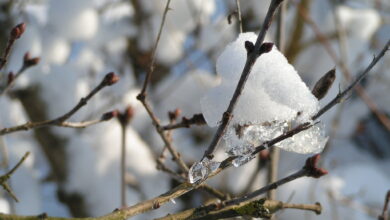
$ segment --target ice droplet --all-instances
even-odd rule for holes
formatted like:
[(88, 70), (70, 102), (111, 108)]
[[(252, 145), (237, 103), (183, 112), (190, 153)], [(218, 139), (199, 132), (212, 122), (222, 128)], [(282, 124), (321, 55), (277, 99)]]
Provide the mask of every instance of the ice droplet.
[(188, 175), (190, 183), (195, 183), (199, 181), (200, 181), (205, 178), (207, 171), (206, 167), (204, 166), (202, 162), (195, 162), (191, 167)]
[(170, 201), (171, 202), (174, 204), (176, 204), (176, 201), (172, 198), (169, 199)]
[(234, 167), (238, 167), (243, 165), (250, 161), (251, 160), (255, 157), (255, 155), (249, 154), (245, 155), (239, 156), (237, 158), (232, 161), (232, 163)]
[(218, 169), (220, 164), (219, 162), (211, 161), (209, 159), (205, 158), (202, 161), (194, 163), (191, 167), (188, 175), (190, 183), (196, 183), (206, 178), (213, 172)]

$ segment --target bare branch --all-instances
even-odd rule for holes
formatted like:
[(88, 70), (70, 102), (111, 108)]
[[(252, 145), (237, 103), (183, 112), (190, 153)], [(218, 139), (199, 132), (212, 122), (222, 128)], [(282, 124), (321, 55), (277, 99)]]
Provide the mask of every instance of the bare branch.
[(48, 126), (53, 126), (76, 127), (83, 127), (83, 125), (89, 125), (98, 123), (96, 122), (85, 122), (81, 124), (66, 122), (64, 122), (80, 109), (87, 104), (90, 99), (102, 89), (107, 86), (111, 86), (119, 80), (118, 76), (111, 72), (106, 75), (99, 85), (92, 90), (86, 97), (80, 99), (79, 103), (68, 112), (61, 116), (51, 120), (42, 121), (38, 122), (28, 122), (21, 125), (16, 126), (7, 128), (0, 129), (0, 136), (19, 131), (33, 129)]
[(344, 91), (340, 93), (332, 100), (325, 106), (321, 109), (319, 111), (312, 119), (315, 120), (317, 119), (323, 114), (331, 108), (338, 103), (340, 103), (351, 90), (363, 79), (376, 64), (385, 54), (389, 49), (390, 45), (390, 39), (389, 39), (386, 44), (383, 48), (378, 55), (374, 56), (374, 58), (372, 61), (364, 71), (359, 74), (356, 78)]
[(170, 130), (180, 128), (188, 128), (192, 125), (199, 125), (197, 126), (205, 125), (206, 123), (203, 114), (199, 113), (200, 114), (195, 114), (190, 118), (183, 117), (181, 122), (174, 124), (170, 124), (162, 127), (163, 130)]
[(389, 190), (386, 195), (385, 198), (385, 200), (382, 212), (380, 216), (378, 216), (378, 220), (388, 220), (389, 215), (387, 210), (388, 210), (389, 203), (390, 201), (390, 190)]
[(0, 70), (4, 67), (8, 60), (9, 55), (12, 48), (16, 40), (20, 38), (24, 32), (26, 27), (25, 23), (21, 23), (17, 25), (10, 31), (10, 35), (8, 40), (7, 45), (0, 60)]
[(3, 188), (6, 192), (7, 191), (16, 202), (20, 202), (19, 201), (16, 196), (13, 192), (11, 188), (9, 186), (7, 182), (11, 177), (13, 174), (21, 165), (27, 158), (29, 156), (30, 152), (26, 152), (25, 154), (13, 168), (5, 174), (1, 176), (0, 177), (0, 184)]
[(158, 35), (153, 48), (152, 54), (152, 58), (151, 63), (149, 67), (149, 70), (146, 76), (143, 86), (139, 95), (141, 96), (145, 96), (146, 94), (147, 87), (151, 80), (152, 73), (154, 72), (154, 68), (156, 53), (159, 42), (162, 32), (164, 26), (167, 13), (169, 9), (170, 1), (172, 0), (167, 0), (167, 3), (165, 7), (162, 19), (159, 30)]
[(242, 33), (243, 33), (242, 17), (241, 14), (240, 0), (236, 0), (237, 12), (238, 22), (239, 28), (239, 32)]
[[(306, 9), (298, 5), (298, 12), (302, 17), (309, 25), (313, 30), (316, 36), (324, 47), (327, 52), (335, 63), (339, 64), (343, 73), (347, 79), (351, 79), (351, 74), (348, 68), (343, 59), (338, 60), (336, 53), (333, 49), (325, 35), (321, 31), (320, 29), (312, 19), (309, 15)], [(364, 88), (358, 84), (353, 86), (357, 93), (360, 97), (374, 114), (382, 124), (386, 127), (389, 132), (390, 130), (390, 120), (385, 114), (378, 110), (378, 107), (368, 95)]]
[(153, 51), (152, 60), (149, 71), (145, 79), (143, 87), (140, 93), (141, 94), (138, 94), (137, 98), (143, 105), (147, 112), (149, 116), (152, 120), (157, 132), (160, 136), (174, 159), (181, 169), (186, 172), (188, 171), (188, 167), (185, 163), (180, 157), (180, 155), (173, 147), (171, 142), (170, 142), (165, 134), (163, 129), (161, 128), (160, 121), (157, 117), (153, 112), (151, 107), (147, 101), (146, 98), (146, 90), (151, 78), (151, 76), (154, 70), (154, 64), (156, 52), (159, 41), (165, 21), (166, 16), (169, 9), (170, 0), (168, 0), (165, 8), (162, 20), (157, 38), (155, 44)]
[[(166, 217), (158, 218), (158, 220), (172, 220), (177, 219), (200, 220), (213, 220), (244, 216), (246, 217), (263, 218), (269, 218), (275, 213), (280, 210), (285, 209), (297, 209), (311, 211), (315, 212), (317, 214), (321, 213), (322, 208), (320, 204), (318, 203), (312, 205), (310, 204), (292, 204), (284, 203), (280, 201), (261, 199), (259, 199), (232, 206), (226, 207), (222, 209), (212, 210), (208, 209), (209, 206), (205, 207), (201, 207), (187, 210), (176, 214), (168, 215)], [(217, 205), (211, 205), (215, 207), (219, 205)]]

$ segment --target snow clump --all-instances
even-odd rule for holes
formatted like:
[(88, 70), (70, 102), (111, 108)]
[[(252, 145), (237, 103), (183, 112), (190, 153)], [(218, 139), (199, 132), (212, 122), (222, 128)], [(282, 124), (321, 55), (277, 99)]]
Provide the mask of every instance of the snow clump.
[[(294, 67), (290, 65), (282, 53), (274, 46), (270, 52), (260, 56), (255, 63), (241, 96), (238, 101), (233, 114), (234, 116), (224, 137), (226, 144), (226, 152), (231, 156), (240, 156), (234, 165), (239, 166), (252, 159), (251, 154), (257, 146), (282, 134), (294, 124), (308, 122), (319, 109), (319, 102), (301, 79)], [(239, 35), (238, 39), (227, 46), (218, 59), (216, 67), (218, 73), (222, 78), (220, 85), (210, 90), (208, 94), (201, 99), (202, 112), (209, 126), (213, 127), (218, 125), (224, 112), (228, 106), (240, 77), (246, 61), (247, 53), (244, 46), (246, 40), (255, 43), (257, 36), (253, 33), (244, 33)], [(321, 152), (327, 140), (323, 126), (319, 123), (293, 137), (280, 142), (276, 146), (289, 151), (305, 154)]]

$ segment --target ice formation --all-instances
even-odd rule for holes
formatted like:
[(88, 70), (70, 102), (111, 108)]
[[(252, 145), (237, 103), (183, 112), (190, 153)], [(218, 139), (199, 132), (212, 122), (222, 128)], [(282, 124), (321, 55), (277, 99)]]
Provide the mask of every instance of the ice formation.
[(212, 161), (206, 158), (203, 160), (192, 165), (189, 171), (189, 182), (192, 183), (196, 183), (204, 179), (209, 175), (219, 168), (220, 163), (218, 162)]
[[(252, 153), (255, 147), (282, 134), (293, 124), (311, 121), (311, 117), (319, 110), (319, 102), (311, 93), (294, 68), (275, 46), (270, 52), (259, 57), (253, 67), (245, 87), (233, 113), (234, 116), (224, 137), (227, 146), (225, 152), (232, 156), (239, 156), (233, 162), (233, 166), (240, 166), (253, 158)], [(245, 33), (240, 35), (236, 41), (228, 45), (218, 59), (216, 68), (222, 79), (220, 85), (212, 89), (201, 101), (202, 112), (209, 126), (217, 126), (232, 97), (246, 60), (246, 51), (244, 47), (244, 41), (255, 42), (257, 37), (254, 33)], [(288, 151), (305, 154), (321, 152), (327, 140), (322, 124), (316, 124), (311, 128), (277, 144), (276, 146)]]

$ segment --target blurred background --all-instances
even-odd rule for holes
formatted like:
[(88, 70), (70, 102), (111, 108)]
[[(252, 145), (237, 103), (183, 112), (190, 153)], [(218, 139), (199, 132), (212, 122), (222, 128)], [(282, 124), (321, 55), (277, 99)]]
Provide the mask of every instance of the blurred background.
[[(131, 205), (165, 192), (179, 184), (170, 175), (156, 169), (156, 160), (164, 146), (141, 103), (136, 99), (150, 65), (153, 48), (167, 1), (161, 0), (0, 0), (0, 49), (4, 49), (12, 26), (22, 22), (27, 23), (26, 32), (15, 44), (8, 63), (1, 73), (3, 82), (9, 71), (17, 71), (23, 63), (23, 55), (28, 51), (32, 57), (41, 57), (40, 63), (24, 72), (8, 92), (0, 96), (0, 128), (10, 127), (29, 121), (38, 121), (55, 118), (65, 113), (98, 84), (107, 72), (113, 71), (121, 77), (118, 83), (101, 91), (83, 108), (72, 117), (69, 121), (83, 121), (99, 118), (103, 113), (117, 109), (122, 111), (129, 105), (134, 109), (134, 117), (126, 129), (127, 141), (126, 186), (127, 204)], [(121, 127), (117, 119), (81, 129), (48, 127), (0, 136), (0, 162), (2, 174), (15, 165), (27, 150), (32, 154), (11, 178), (10, 185), (21, 202), (15, 203), (4, 190), (0, 190), (0, 212), (25, 215), (45, 212), (49, 215), (66, 217), (77, 216), (97, 216), (109, 213), (120, 206), (120, 179)], [(382, 209), (386, 193), (390, 188), (390, 72), (390, 57), (387, 53), (362, 82), (360, 89), (319, 119), (326, 124), (329, 141), (322, 155), (321, 166), (329, 171), (328, 175), (319, 179), (301, 178), (276, 189), (276, 200), (295, 203), (322, 203), (322, 215), (302, 211), (286, 210), (276, 214), (277, 219), (376, 219)], [(281, 49), (310, 89), (326, 71), (336, 67), (336, 81), (328, 94), (320, 103), (325, 104), (350, 83), (352, 78), (366, 67), (390, 38), (390, 2), (383, 0), (286, 0), (283, 24), (285, 30), (281, 38), (277, 37), (277, 22), (273, 23), (265, 41), (275, 42), (282, 38)], [(148, 95), (153, 109), (164, 125), (169, 123), (168, 112), (180, 108), (182, 116), (188, 117), (201, 112), (199, 101), (209, 88), (216, 86), (221, 81), (215, 70), (216, 59), (228, 43), (236, 39), (240, 31), (236, 0), (172, 0), (157, 51), (155, 69)], [(264, 154), (238, 168), (230, 168), (208, 181), (214, 187), (233, 196), (238, 196), (264, 186), (267, 182), (270, 163), (268, 154)], [(205, 125), (172, 130), (173, 144), (189, 166), (201, 158), (216, 130)], [(135, 217), (135, 219), (150, 219), (201, 205), (214, 198), (203, 191), (194, 191), (154, 211)], [(240, 0), (240, 8), (243, 32), (259, 32), (270, 0)], [(299, 170), (308, 156), (281, 151), (278, 166), (278, 179)], [(173, 170), (179, 169), (167, 153), (165, 163)], [(216, 153), (216, 160), (223, 160), (227, 155), (221, 150)]]

